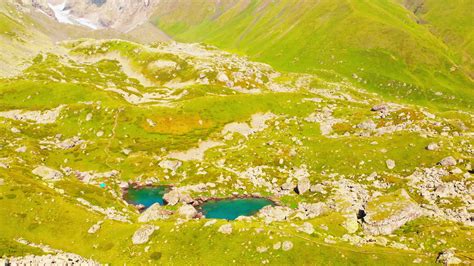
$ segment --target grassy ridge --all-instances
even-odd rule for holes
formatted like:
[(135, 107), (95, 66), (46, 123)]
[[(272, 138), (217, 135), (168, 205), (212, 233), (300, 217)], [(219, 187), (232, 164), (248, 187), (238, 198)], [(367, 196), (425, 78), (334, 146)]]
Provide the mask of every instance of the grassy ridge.
[(424, 24), (430, 31), (441, 39), (446, 44), (455, 48), (463, 63), (468, 68), (470, 76), (473, 77), (474, 73), (474, 62), (473, 58), (474, 52), (474, 31), (473, 27), (474, 15), (472, 11), (474, 7), (474, 1), (470, 0), (456, 0), (447, 2), (432, 0), (426, 0), (424, 1), (405, 1), (407, 8), (413, 11), (418, 18), (420, 23)]
[[(207, 1), (204, 7), (200, 8), (201, 1), (164, 1), (158, 10), (154, 20), (159, 27), (178, 40), (207, 42), (226, 49), (247, 54), (258, 60), (264, 61), (281, 70), (317, 73), (325, 69), (333, 70), (347, 77), (354, 76), (360, 85), (385, 95), (428, 105), (435, 100), (437, 106), (443, 106), (447, 97), (435, 97), (441, 93), (456, 97), (456, 107), (471, 108), (473, 104), (472, 80), (469, 76), (471, 72), (466, 57), (459, 52), (459, 46), (447, 45), (425, 25), (418, 23), (413, 13), (395, 1), (304, 1), (282, 0), (280, 1), (225, 1), (214, 6)], [(446, 13), (452, 12), (451, 18), (467, 16), (456, 9), (447, 9)], [(427, 14), (437, 22), (435, 13), (441, 15), (434, 6), (432, 12)], [(469, 38), (461, 47), (469, 47)], [(462, 35), (466, 29), (460, 28), (458, 32)], [(470, 50), (466, 49), (464, 54), (470, 55)], [(447, 24), (439, 23), (441, 29)]]

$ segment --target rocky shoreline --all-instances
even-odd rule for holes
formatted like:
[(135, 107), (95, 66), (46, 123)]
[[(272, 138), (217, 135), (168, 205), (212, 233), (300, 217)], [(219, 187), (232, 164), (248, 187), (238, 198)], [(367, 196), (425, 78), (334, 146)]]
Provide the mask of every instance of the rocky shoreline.
[(194, 206), (200, 206), (207, 202), (212, 201), (232, 200), (239, 199), (265, 199), (271, 201), (273, 204), (273, 206), (280, 206), (281, 204), (278, 200), (273, 197), (266, 197), (256, 194), (253, 194), (249, 195), (234, 195), (227, 197), (202, 197), (196, 198), (192, 204)]
[(126, 204), (134, 206), (135, 208), (141, 212), (145, 211), (145, 206), (144, 206), (140, 204), (135, 204), (131, 202), (127, 199), (128, 190), (131, 188), (139, 190), (139, 189), (155, 187), (167, 187), (169, 191), (170, 190), (175, 186), (173, 185), (158, 185), (150, 184), (139, 182), (123, 182), (120, 184), (121, 192), (121, 200), (123, 200)]

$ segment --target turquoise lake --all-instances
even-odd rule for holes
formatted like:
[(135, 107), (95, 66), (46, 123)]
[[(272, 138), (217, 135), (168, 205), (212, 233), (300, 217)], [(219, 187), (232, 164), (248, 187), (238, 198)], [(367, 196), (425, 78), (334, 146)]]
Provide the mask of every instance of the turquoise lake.
[(245, 198), (241, 199), (234, 199), (212, 200), (206, 201), (199, 207), (206, 218), (212, 218), (219, 219), (234, 220), (240, 216), (250, 216), (258, 212), (259, 210), (268, 205), (274, 205), (273, 201), (263, 198)]
[(164, 205), (164, 201), (163, 198), (164, 194), (168, 191), (169, 187), (165, 186), (157, 186), (153, 187), (131, 188), (130, 187), (124, 197), (127, 202), (136, 205), (144, 205), (146, 209), (155, 203), (159, 203), (160, 205)]

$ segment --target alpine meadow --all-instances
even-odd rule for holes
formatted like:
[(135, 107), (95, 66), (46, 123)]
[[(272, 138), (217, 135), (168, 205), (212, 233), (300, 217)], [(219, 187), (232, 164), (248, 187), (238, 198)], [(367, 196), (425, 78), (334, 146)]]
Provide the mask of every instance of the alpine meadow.
[(474, 0), (22, 0), (0, 0), (0, 265), (422, 265), (474, 265)]

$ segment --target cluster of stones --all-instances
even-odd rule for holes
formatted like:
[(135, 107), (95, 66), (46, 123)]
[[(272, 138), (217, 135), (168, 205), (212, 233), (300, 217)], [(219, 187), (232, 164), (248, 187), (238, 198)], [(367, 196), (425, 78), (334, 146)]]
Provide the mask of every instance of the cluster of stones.
[(101, 265), (101, 264), (91, 259), (87, 259), (75, 254), (71, 253), (57, 253), (59, 254), (37, 255), (29, 255), (22, 257), (13, 257), (5, 259), (0, 259), (0, 265), (78, 265), (97, 266)]

